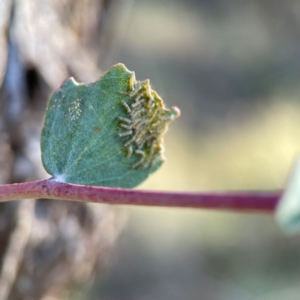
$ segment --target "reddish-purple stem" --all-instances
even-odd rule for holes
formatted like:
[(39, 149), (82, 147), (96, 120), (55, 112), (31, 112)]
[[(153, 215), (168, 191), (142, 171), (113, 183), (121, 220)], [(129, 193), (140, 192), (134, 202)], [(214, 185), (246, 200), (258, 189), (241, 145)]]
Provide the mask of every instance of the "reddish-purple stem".
[(43, 198), (75, 201), (114, 204), (122, 204), (152, 206), (198, 208), (205, 208), (222, 210), (241, 211), (253, 211), (265, 213), (273, 213), (279, 199), (283, 191), (273, 191), (247, 192), (243, 191), (235, 192), (199, 192), (195, 193), (183, 192), (169, 192), (147, 191), (127, 189), (87, 186), (82, 185), (61, 183), (51, 179), (44, 180), (14, 184), (0, 185), (0, 202), (30, 198)]

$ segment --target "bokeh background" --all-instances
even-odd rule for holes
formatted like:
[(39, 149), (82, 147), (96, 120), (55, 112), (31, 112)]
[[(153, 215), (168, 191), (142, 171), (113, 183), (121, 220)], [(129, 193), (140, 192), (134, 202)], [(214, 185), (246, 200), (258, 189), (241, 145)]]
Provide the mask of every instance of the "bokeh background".
[[(175, 0), (131, 1), (113, 1), (107, 12), (92, 29), (84, 27), (81, 43), (89, 55), (71, 52), (61, 58), (69, 66), (63, 69), (59, 65), (49, 70), (47, 63), (43, 61), (44, 67), (28, 69), (40, 73), (47, 87), (45, 95), (59, 85), (62, 77), (73, 74), (78, 80), (95, 80), (102, 71), (119, 62), (124, 63), (129, 70), (135, 70), (137, 79), (150, 78), (153, 87), (162, 96), (169, 107), (175, 105), (181, 109), (182, 116), (172, 124), (165, 140), (167, 160), (163, 167), (138, 188), (144, 189), (192, 191), (205, 190), (266, 190), (282, 188), (300, 147), (300, 1), (218, 0)], [(123, 221), (114, 223), (115, 234), (104, 263), (89, 277), (71, 286), (63, 299), (150, 300), (184, 299), (235, 300), (298, 300), (300, 292), (300, 236), (287, 236), (282, 233), (271, 215), (247, 214), (185, 209), (119, 207), (109, 214)], [(80, 9), (79, 19), (97, 19), (100, 15), (89, 14)], [(87, 6), (94, 2), (103, 5), (109, 1), (83, 1)], [(72, 10), (64, 10), (65, 16), (72, 20)], [(54, 40), (58, 39), (56, 30), (50, 30)], [(89, 66), (90, 61), (95, 62), (95, 70)], [(82, 72), (85, 67), (90, 72)]]

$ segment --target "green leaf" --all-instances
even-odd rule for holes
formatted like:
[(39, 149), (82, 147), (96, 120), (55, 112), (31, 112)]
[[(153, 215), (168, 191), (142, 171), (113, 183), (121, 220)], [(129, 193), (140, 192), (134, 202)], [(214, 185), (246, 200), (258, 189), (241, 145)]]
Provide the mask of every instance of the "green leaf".
[(283, 230), (288, 233), (292, 234), (300, 231), (300, 160), (298, 159), (294, 168), (293, 174), (292, 175), (279, 202), (277, 207), (275, 216), (278, 223)]
[(164, 161), (162, 139), (168, 124), (180, 114), (178, 108), (166, 109), (161, 98), (151, 89), (149, 80), (136, 82), (134, 72), (129, 71), (123, 64), (117, 64), (104, 74), (97, 82), (90, 84), (77, 83), (73, 78), (68, 78), (52, 96), (48, 104), (44, 126), (41, 138), (42, 160), (46, 171), (58, 181), (63, 182), (90, 185), (117, 187), (133, 187), (139, 184), (147, 178), (149, 174), (157, 170)]

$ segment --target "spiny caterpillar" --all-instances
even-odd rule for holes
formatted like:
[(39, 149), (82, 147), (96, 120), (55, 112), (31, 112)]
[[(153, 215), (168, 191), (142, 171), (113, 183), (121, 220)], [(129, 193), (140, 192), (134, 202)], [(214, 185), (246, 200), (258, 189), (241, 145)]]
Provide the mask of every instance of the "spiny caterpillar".
[(119, 126), (123, 131), (119, 132), (119, 136), (122, 140), (127, 152), (126, 156), (129, 158), (134, 154), (138, 159), (132, 166), (133, 169), (146, 168), (151, 167), (158, 161), (163, 159), (163, 149), (162, 141), (163, 135), (166, 130), (169, 123), (180, 115), (179, 108), (173, 107), (170, 109), (166, 109), (162, 100), (155, 91), (152, 91), (149, 80), (141, 81), (136, 81), (134, 71), (133, 74), (129, 81), (129, 92), (125, 94), (129, 95), (129, 102), (122, 101), (121, 103), (128, 117), (118, 117)]

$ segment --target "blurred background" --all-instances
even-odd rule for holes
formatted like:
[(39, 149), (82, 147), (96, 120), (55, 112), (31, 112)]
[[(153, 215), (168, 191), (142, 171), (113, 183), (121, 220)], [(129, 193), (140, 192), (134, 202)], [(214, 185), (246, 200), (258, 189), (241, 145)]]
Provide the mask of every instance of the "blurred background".
[[(139, 188), (143, 189), (196, 191), (201, 190), (265, 190), (282, 188), (300, 147), (300, 1), (218, 0), (167, 0), (139, 1), (114, 0), (54, 1), (5, 0), (0, 5), (1, 38), (0, 42), (1, 122), (0, 173), (2, 182), (14, 182), (47, 177), (40, 166), (39, 137), (46, 103), (49, 95), (70, 75), (83, 82), (94, 81), (113, 64), (121, 62), (136, 73), (137, 80), (150, 78), (153, 87), (163, 98), (169, 107), (176, 105), (181, 109), (182, 116), (172, 124), (165, 140), (167, 162)], [(2, 266), (0, 280), (0, 294), (7, 299), (46, 299), (165, 300), (169, 299), (250, 300), (300, 299), (300, 236), (287, 237), (279, 230), (272, 216), (184, 209), (177, 209), (95, 206), (44, 200), (28, 200), (21, 203), (0, 204), (0, 237)], [(27, 216), (24, 222), (19, 221), (23, 212)]]

